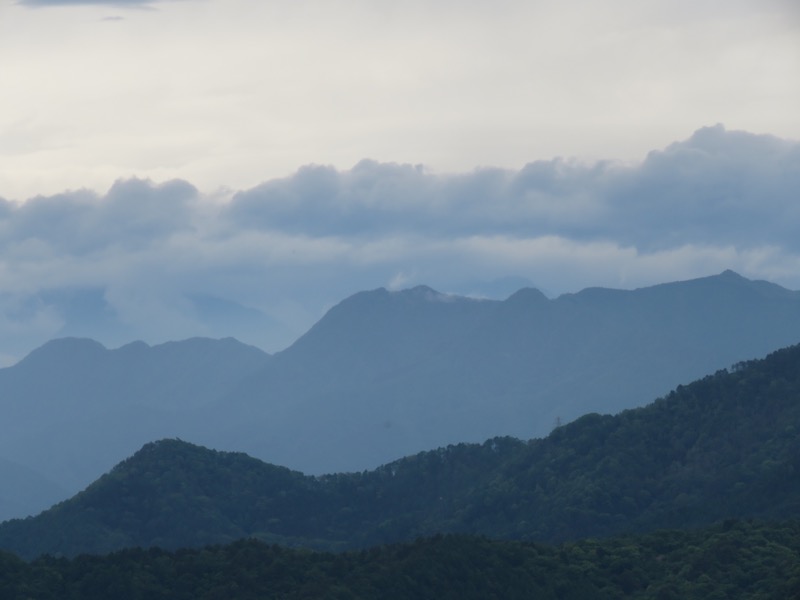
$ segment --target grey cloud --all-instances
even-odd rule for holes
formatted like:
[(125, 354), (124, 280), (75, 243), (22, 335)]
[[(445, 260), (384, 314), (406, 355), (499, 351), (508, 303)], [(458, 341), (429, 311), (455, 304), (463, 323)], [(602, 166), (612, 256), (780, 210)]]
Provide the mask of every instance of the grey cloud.
[(174, 232), (191, 227), (192, 202), (197, 196), (197, 190), (188, 183), (176, 180), (157, 185), (145, 180), (132, 179), (115, 183), (105, 196), (99, 198), (95, 193), (85, 190), (65, 193), (49, 197), (36, 197), (20, 204), (6, 203), (0, 206), (0, 247), (4, 248), (34, 241), (51, 248), (61, 254), (81, 255), (111, 246), (129, 248), (139, 245), (150, 245)]
[[(424, 283), (445, 292), (466, 293), (498, 277), (521, 276), (557, 294), (593, 285), (632, 287), (709, 274), (731, 268), (749, 277), (769, 279), (792, 288), (800, 288), (798, 235), (800, 228), (800, 143), (714, 127), (650, 154), (638, 166), (606, 161), (586, 164), (564, 159), (533, 162), (518, 170), (484, 169), (453, 175), (430, 173), (420, 166), (362, 161), (347, 171), (316, 165), (303, 167), (293, 175), (235, 193), (227, 202), (203, 196), (189, 183), (177, 180), (158, 184), (140, 179), (120, 180), (104, 194), (81, 190), (21, 202), (0, 202), (0, 340), (15, 340), (16, 348), (0, 346), (1, 355), (19, 355), (18, 347), (28, 339), (29, 350), (57, 334), (64, 318), (51, 301), (57, 290), (99, 289), (124, 330), (151, 343), (192, 335), (231, 335), (193, 317), (186, 297), (211, 296), (256, 309), (298, 336), (336, 302), (356, 291), (384, 286), (401, 287)], [(265, 330), (258, 344), (271, 351), (280, 349), (290, 336)]]
[(105, 228), (107, 238), (117, 240), (134, 240), (143, 242), (164, 237), (174, 232), (190, 228), (193, 214), (193, 203), (198, 199), (198, 191), (193, 185), (181, 180), (172, 180), (156, 186), (147, 180), (131, 179), (116, 182), (99, 205), (96, 224)]
[(796, 233), (800, 216), (796, 200), (800, 182), (800, 144), (768, 136), (725, 130), (721, 125), (700, 129), (689, 140), (673, 144), (664, 150), (651, 152), (643, 163), (614, 181), (604, 194), (614, 218), (609, 227), (609, 236), (646, 248), (661, 248), (688, 243), (721, 243), (752, 247), (761, 244), (782, 244), (796, 249), (800, 247)]
[(311, 234), (355, 235), (365, 233), (371, 234), (407, 228), (416, 223), (429, 210), (435, 210), (436, 199), (429, 189), (437, 184), (435, 178), (424, 174), (420, 169), (406, 165), (382, 164), (372, 161), (362, 161), (349, 171), (341, 172), (326, 166), (306, 166), (289, 178), (270, 181), (235, 196), (227, 212), (229, 217), (240, 226), (264, 229), (274, 229)]
[(796, 195), (800, 185), (800, 143), (714, 127), (700, 129), (690, 138), (649, 154), (641, 164), (632, 166), (609, 162), (586, 164), (560, 159), (533, 162), (517, 171), (482, 169), (459, 175), (432, 174), (419, 166), (363, 161), (345, 172), (326, 166), (306, 166), (290, 177), (268, 181), (254, 188), (236, 193), (226, 205), (209, 208), (192, 184), (175, 180), (158, 185), (139, 179), (119, 181), (102, 197), (87, 190), (31, 199), (23, 204), (0, 202), (0, 245), (37, 240), (63, 253), (83, 254), (114, 246), (125, 249), (151, 246), (181, 232), (199, 238), (224, 234), (235, 239), (249, 232), (263, 232), (275, 239), (313, 239), (370, 240), (419, 236), (440, 241), (474, 236), (528, 238), (555, 236), (582, 242), (614, 242), (647, 252), (689, 245), (729, 245), (745, 249), (775, 244), (797, 250), (800, 213)]
[(607, 161), (588, 165), (566, 160), (537, 161), (515, 172), (487, 169), (454, 176), (428, 174), (418, 167), (364, 161), (349, 171), (339, 172), (329, 167), (305, 167), (289, 178), (272, 181), (234, 196), (226, 215), (239, 226), (316, 235), (377, 235), (412, 233), (443, 236), (484, 235), (556, 235), (585, 240), (615, 240), (647, 251), (680, 245), (716, 243), (752, 246), (778, 242), (796, 248), (798, 215), (796, 195), (800, 182), (800, 145), (784, 140), (714, 127), (700, 129), (690, 139), (652, 153), (639, 165), (631, 167)]
[(24, 242), (37, 241), (62, 251), (73, 252), (80, 252), (87, 242), (86, 234), (93, 234), (87, 230), (92, 213), (92, 206), (96, 198), (94, 193), (83, 190), (78, 192), (66, 193), (48, 197), (35, 197), (7, 212), (3, 217), (0, 243), (6, 248), (13, 244), (19, 244)]

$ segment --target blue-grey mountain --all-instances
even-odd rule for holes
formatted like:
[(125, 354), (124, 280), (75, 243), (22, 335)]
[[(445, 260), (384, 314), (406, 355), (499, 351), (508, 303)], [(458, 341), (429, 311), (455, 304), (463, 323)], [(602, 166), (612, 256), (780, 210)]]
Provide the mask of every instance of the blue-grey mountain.
[[(223, 395), (246, 375), (255, 371), (271, 358), (268, 354), (232, 339), (215, 340), (193, 339), (150, 347), (139, 341), (111, 351), (91, 340), (67, 338), (49, 342), (12, 367), (0, 370), (0, 395), (3, 418), (0, 422), (0, 456), (28, 470), (29, 476), (14, 485), (8, 485), (0, 499), (0, 519), (23, 515), (40, 510), (76, 491), (139, 447), (143, 441), (174, 434), (176, 423), (182, 416)], [(38, 502), (28, 502), (33, 497), (39, 498)]]
[[(190, 340), (150, 347), (138, 342), (111, 351), (91, 340), (69, 339), (50, 342), (13, 367), (0, 370), (0, 457), (33, 471), (72, 494), (146, 442), (166, 437), (178, 437), (221, 450), (242, 451), (261, 459), (312, 474), (368, 469), (417, 452), (460, 442), (479, 442), (495, 436), (538, 437), (588, 412), (610, 413), (646, 404), (681, 383), (800, 341), (800, 294), (763, 281), (751, 281), (729, 271), (716, 276), (628, 291), (595, 288), (550, 299), (535, 289), (521, 289), (503, 302), (445, 295), (425, 287), (395, 292), (382, 289), (356, 294), (337, 305), (292, 346), (271, 356), (233, 340)], [(21, 516), (20, 512), (0, 509), (0, 517)]]
[(800, 509), (800, 437), (800, 344), (687, 384), (645, 407), (625, 411), (615, 416), (591, 414), (556, 429), (546, 438), (525, 442), (511, 438), (496, 438), (480, 444), (458, 444), (404, 458), (371, 471), (311, 477), (237, 453), (214, 451), (174, 439), (148, 444), (81, 493), (34, 518), (0, 524), (0, 547), (30, 558), (43, 553), (73, 555), (84, 552), (102, 553), (128, 546), (175, 548), (225, 542), (248, 536), (289, 545), (334, 549), (360, 548), (446, 532), (478, 534), (497, 538), (559, 541), (665, 528), (693, 528), (731, 518), (794, 519)]
[(365, 469), (423, 449), (466, 441), (477, 442), (494, 436), (509, 435), (524, 439), (546, 435), (557, 422), (565, 423), (589, 412), (607, 413), (645, 404), (683, 382), (800, 341), (800, 294), (763, 281), (751, 281), (729, 271), (720, 275), (629, 291), (595, 288), (551, 300), (535, 289), (523, 289), (501, 302), (444, 295), (424, 286), (394, 293), (383, 289), (356, 294), (329, 311), (310, 331), (206, 413), (217, 426), (212, 433), (198, 427), (186, 436), (218, 448), (231, 448), (228, 440), (237, 435), (237, 448), (264, 459), (312, 473)]

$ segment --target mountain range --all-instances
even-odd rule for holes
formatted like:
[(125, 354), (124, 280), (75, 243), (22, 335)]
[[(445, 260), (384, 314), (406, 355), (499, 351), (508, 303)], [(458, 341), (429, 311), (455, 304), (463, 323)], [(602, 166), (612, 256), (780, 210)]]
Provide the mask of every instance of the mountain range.
[(763, 281), (751, 281), (727, 270), (720, 275), (629, 291), (593, 288), (551, 299), (532, 288), (521, 289), (502, 302), (447, 295), (423, 286), (396, 292), (381, 289), (359, 293), (339, 303), (288, 349), (271, 355), (232, 339), (193, 339), (154, 346), (137, 342), (112, 350), (88, 339), (68, 338), (49, 342), (12, 367), (0, 369), (0, 471), (12, 478), (0, 500), (0, 519), (33, 514), (81, 489), (148, 441), (178, 437), (221, 450), (236, 451), (311, 474), (366, 470), (424, 450), (505, 435), (523, 439), (544, 437), (556, 426), (592, 412), (611, 413), (646, 404), (680, 384), (800, 341), (800, 294)]
[(0, 524), (0, 548), (30, 559), (41, 554), (73, 556), (82, 553), (105, 553), (127, 547), (182, 548), (229, 542), (246, 537), (295, 546), (335, 550), (358, 549), (442, 533), (478, 534), (495, 538), (556, 542), (664, 529), (701, 527), (730, 518), (794, 519), (800, 510), (800, 436), (800, 346), (793, 346), (682, 386), (646, 407), (627, 410), (615, 416), (591, 414), (555, 429), (548, 437), (525, 442), (509, 437), (491, 439), (481, 444), (458, 444), (410, 456), (367, 472), (309, 476), (238, 453), (215, 451), (175, 439), (149, 443), (76, 496), (34, 517)]

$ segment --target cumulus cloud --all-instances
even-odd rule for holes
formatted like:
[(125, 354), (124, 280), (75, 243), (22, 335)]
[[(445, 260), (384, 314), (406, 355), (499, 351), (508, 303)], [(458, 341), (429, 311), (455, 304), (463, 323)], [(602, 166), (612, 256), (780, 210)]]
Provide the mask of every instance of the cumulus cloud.
[(427, 173), (420, 167), (364, 161), (344, 173), (325, 166), (307, 166), (288, 178), (271, 181), (233, 196), (225, 216), (241, 227), (268, 230), (275, 229), (311, 235), (382, 235), (409, 232), (447, 237), (480, 234), (522, 236), (556, 235), (588, 241), (612, 240), (647, 250), (686, 244), (728, 244), (756, 246), (770, 241), (796, 248), (799, 240), (793, 232), (800, 216), (796, 198), (800, 174), (800, 145), (773, 137), (726, 130), (722, 125), (700, 129), (690, 139), (649, 154), (644, 162), (633, 167), (611, 162), (588, 164), (558, 159), (531, 163), (518, 171), (486, 169), (449, 177)]
[(119, 180), (104, 195), (82, 189), (20, 202), (0, 201), (0, 339), (9, 340), (0, 355), (18, 355), (65, 329), (64, 307), (52, 300), (54, 290), (100, 289), (103, 308), (123, 325), (118, 331), (153, 342), (193, 335), (231, 335), (205, 322), (190, 299), (198, 295), (223, 299), (256, 311), (284, 327), (282, 335), (268, 329), (246, 341), (279, 351), (343, 297), (362, 289), (427, 284), (443, 292), (467, 293), (478, 282), (520, 276), (555, 294), (589, 286), (634, 287), (710, 274), (731, 268), (749, 277), (769, 279), (792, 289), (800, 288), (800, 205), (800, 143), (727, 129), (719, 125), (701, 129), (689, 138), (652, 153), (635, 165), (606, 161), (586, 163), (560, 159), (533, 162), (518, 170), (482, 169), (460, 174), (436, 174), (421, 166), (363, 161), (346, 171), (318, 164), (304, 167), (292, 175), (220, 198), (203, 195), (190, 183), (178, 180), (157, 183), (140, 179)]
[(7, 250), (41, 244), (64, 256), (79, 256), (111, 246), (126, 248), (142, 244), (151, 246), (160, 240), (178, 231), (189, 227), (192, 215), (191, 204), (197, 197), (197, 190), (186, 182), (172, 181), (157, 185), (147, 181), (133, 179), (117, 182), (102, 198), (87, 189), (48, 197), (36, 197), (16, 206), (7, 202), (0, 205), (0, 247)]

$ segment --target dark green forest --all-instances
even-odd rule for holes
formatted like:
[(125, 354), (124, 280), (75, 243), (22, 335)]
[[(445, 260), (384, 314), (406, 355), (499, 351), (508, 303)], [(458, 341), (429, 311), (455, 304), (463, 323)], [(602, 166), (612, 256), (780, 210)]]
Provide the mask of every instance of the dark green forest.
[(49, 600), (134, 599), (349, 599), (476, 599), (599, 600), (620, 598), (665, 600), (766, 599), (783, 600), (800, 597), (800, 525), (797, 521), (769, 524), (730, 520), (711, 528), (689, 531), (662, 531), (644, 535), (585, 540), (554, 546), (526, 542), (496, 541), (474, 536), (447, 535), (345, 553), (326, 553), (292, 549), (250, 540), (192, 550), (129, 549), (102, 556), (82, 555), (72, 559), (42, 557), (28, 564), (10, 554), (0, 554), (0, 598)]

